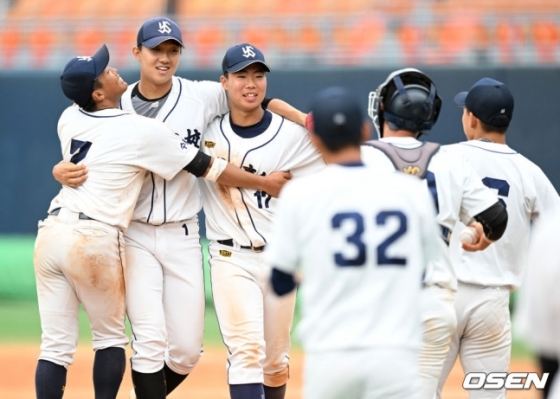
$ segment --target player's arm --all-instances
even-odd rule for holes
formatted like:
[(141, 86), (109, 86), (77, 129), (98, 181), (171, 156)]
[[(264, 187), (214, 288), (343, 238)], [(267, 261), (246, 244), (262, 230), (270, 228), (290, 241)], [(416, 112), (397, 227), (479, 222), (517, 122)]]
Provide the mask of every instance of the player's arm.
[(280, 191), (286, 182), (291, 179), (292, 175), (288, 172), (278, 172), (272, 173), (267, 176), (262, 176), (250, 173), (233, 165), (222, 159), (213, 157), (199, 151), (190, 163), (183, 168), (183, 169), (197, 177), (203, 177), (209, 180), (228, 186), (255, 189), (264, 191), (274, 197), (278, 197)]
[(478, 241), (472, 244), (463, 243), (462, 246), (464, 250), (472, 252), (485, 249), (494, 242), (500, 239), (503, 235), (507, 226), (508, 218), (507, 210), (501, 202), (497, 201), (496, 203), (474, 217), (475, 223), (469, 224), (476, 229), (479, 237)]
[(74, 188), (79, 186), (84, 183), (88, 176), (88, 170), (84, 164), (74, 164), (70, 162), (62, 161), (53, 167), (52, 173), (56, 181), (57, 181), (63, 185)]
[(265, 98), (263, 102), (263, 108), (268, 109), (273, 112), (287, 119), (300, 125), (305, 127), (305, 121), (307, 114), (304, 113), (282, 100), (274, 98), (272, 99)]

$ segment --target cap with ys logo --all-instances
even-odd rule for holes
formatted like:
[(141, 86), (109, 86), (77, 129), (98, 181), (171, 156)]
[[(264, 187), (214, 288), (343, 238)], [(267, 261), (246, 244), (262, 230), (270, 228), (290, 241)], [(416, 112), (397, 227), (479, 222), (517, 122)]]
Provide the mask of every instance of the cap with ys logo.
[(263, 53), (256, 47), (248, 43), (242, 43), (228, 49), (223, 59), (222, 66), (222, 71), (234, 73), (239, 71), (254, 63), (259, 63), (263, 65), (266, 72), (270, 72), (270, 69), (266, 63)]
[(168, 40), (174, 40), (182, 47), (184, 47), (181, 32), (177, 24), (167, 17), (156, 17), (145, 22), (139, 30), (137, 38), (137, 46), (141, 45), (151, 49)]
[(61, 84), (62, 90), (66, 97), (70, 99), (83, 108), (89, 105), (92, 100), (91, 96), (93, 92), (94, 82), (106, 68), (109, 62), (109, 52), (107, 46), (103, 45), (93, 56), (81, 56), (75, 57), (67, 63), (61, 75)]

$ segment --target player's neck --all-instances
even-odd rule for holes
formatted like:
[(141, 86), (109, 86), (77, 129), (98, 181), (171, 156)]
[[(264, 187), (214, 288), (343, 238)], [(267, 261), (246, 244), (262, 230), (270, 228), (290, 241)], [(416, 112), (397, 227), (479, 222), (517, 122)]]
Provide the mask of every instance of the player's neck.
[(98, 103), (86, 110), (90, 112), (95, 112), (107, 109), (118, 109), (120, 108), (118, 103), (114, 101), (106, 100), (103, 101)]
[(233, 107), (230, 112), (231, 120), (235, 125), (240, 126), (251, 126), (256, 124), (261, 121), (263, 117), (265, 112), (263, 108), (259, 106), (259, 107), (249, 111), (244, 110)]
[(476, 131), (473, 137), (474, 140), (479, 140), (488, 141), (499, 144), (506, 144), (506, 135), (503, 133), (499, 133), (491, 132), (489, 133), (481, 131)]
[(360, 148), (351, 147), (347, 147), (336, 152), (329, 152), (325, 151), (322, 155), (325, 163), (330, 164), (340, 164), (361, 163), (361, 153)]
[(171, 89), (173, 83), (171, 78), (167, 83), (161, 84), (155, 84), (146, 80), (141, 79), (138, 84), (138, 89), (142, 96), (149, 100), (159, 99), (166, 95)]
[(399, 130), (393, 131), (395, 130), (386, 129), (384, 132), (383, 137), (385, 138), (394, 137), (417, 138), (417, 133), (410, 132), (410, 131), (403, 130)]

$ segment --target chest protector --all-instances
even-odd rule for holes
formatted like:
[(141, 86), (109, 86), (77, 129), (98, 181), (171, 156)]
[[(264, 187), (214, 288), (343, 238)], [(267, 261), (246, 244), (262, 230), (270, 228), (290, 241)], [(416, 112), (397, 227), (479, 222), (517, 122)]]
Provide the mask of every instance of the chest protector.
[(371, 141), (364, 144), (378, 149), (384, 153), (391, 161), (396, 169), (405, 173), (417, 176), (421, 179), (424, 179), (428, 170), (427, 169), (429, 163), (434, 154), (439, 150), (440, 146), (438, 143), (426, 142), (420, 146), (415, 148), (404, 148), (398, 147), (386, 142), (378, 141)]

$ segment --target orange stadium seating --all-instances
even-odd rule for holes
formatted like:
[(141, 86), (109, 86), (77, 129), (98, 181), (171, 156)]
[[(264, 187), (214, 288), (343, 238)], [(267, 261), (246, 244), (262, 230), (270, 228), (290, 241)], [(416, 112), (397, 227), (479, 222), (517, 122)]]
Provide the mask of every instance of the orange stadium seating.
[[(182, 28), (190, 60), (188, 66), (205, 67), (215, 66), (223, 51), (231, 44), (245, 41), (253, 43), (283, 64), (312, 62), (340, 65), (382, 65), (397, 62), (409, 64), (455, 64), (480, 62), (551, 64), (560, 62), (560, 0), (281, 0), (175, 0), (173, 17)], [(0, 18), (0, 50), (3, 68), (15, 68), (16, 62), (24, 59), (23, 67), (38, 68), (51, 68), (72, 52), (83, 54), (92, 53), (103, 41), (109, 45), (113, 63), (119, 67), (137, 66), (131, 54), (138, 27), (148, 18), (166, 14), (168, 0), (15, 0), (12, 7)]]

